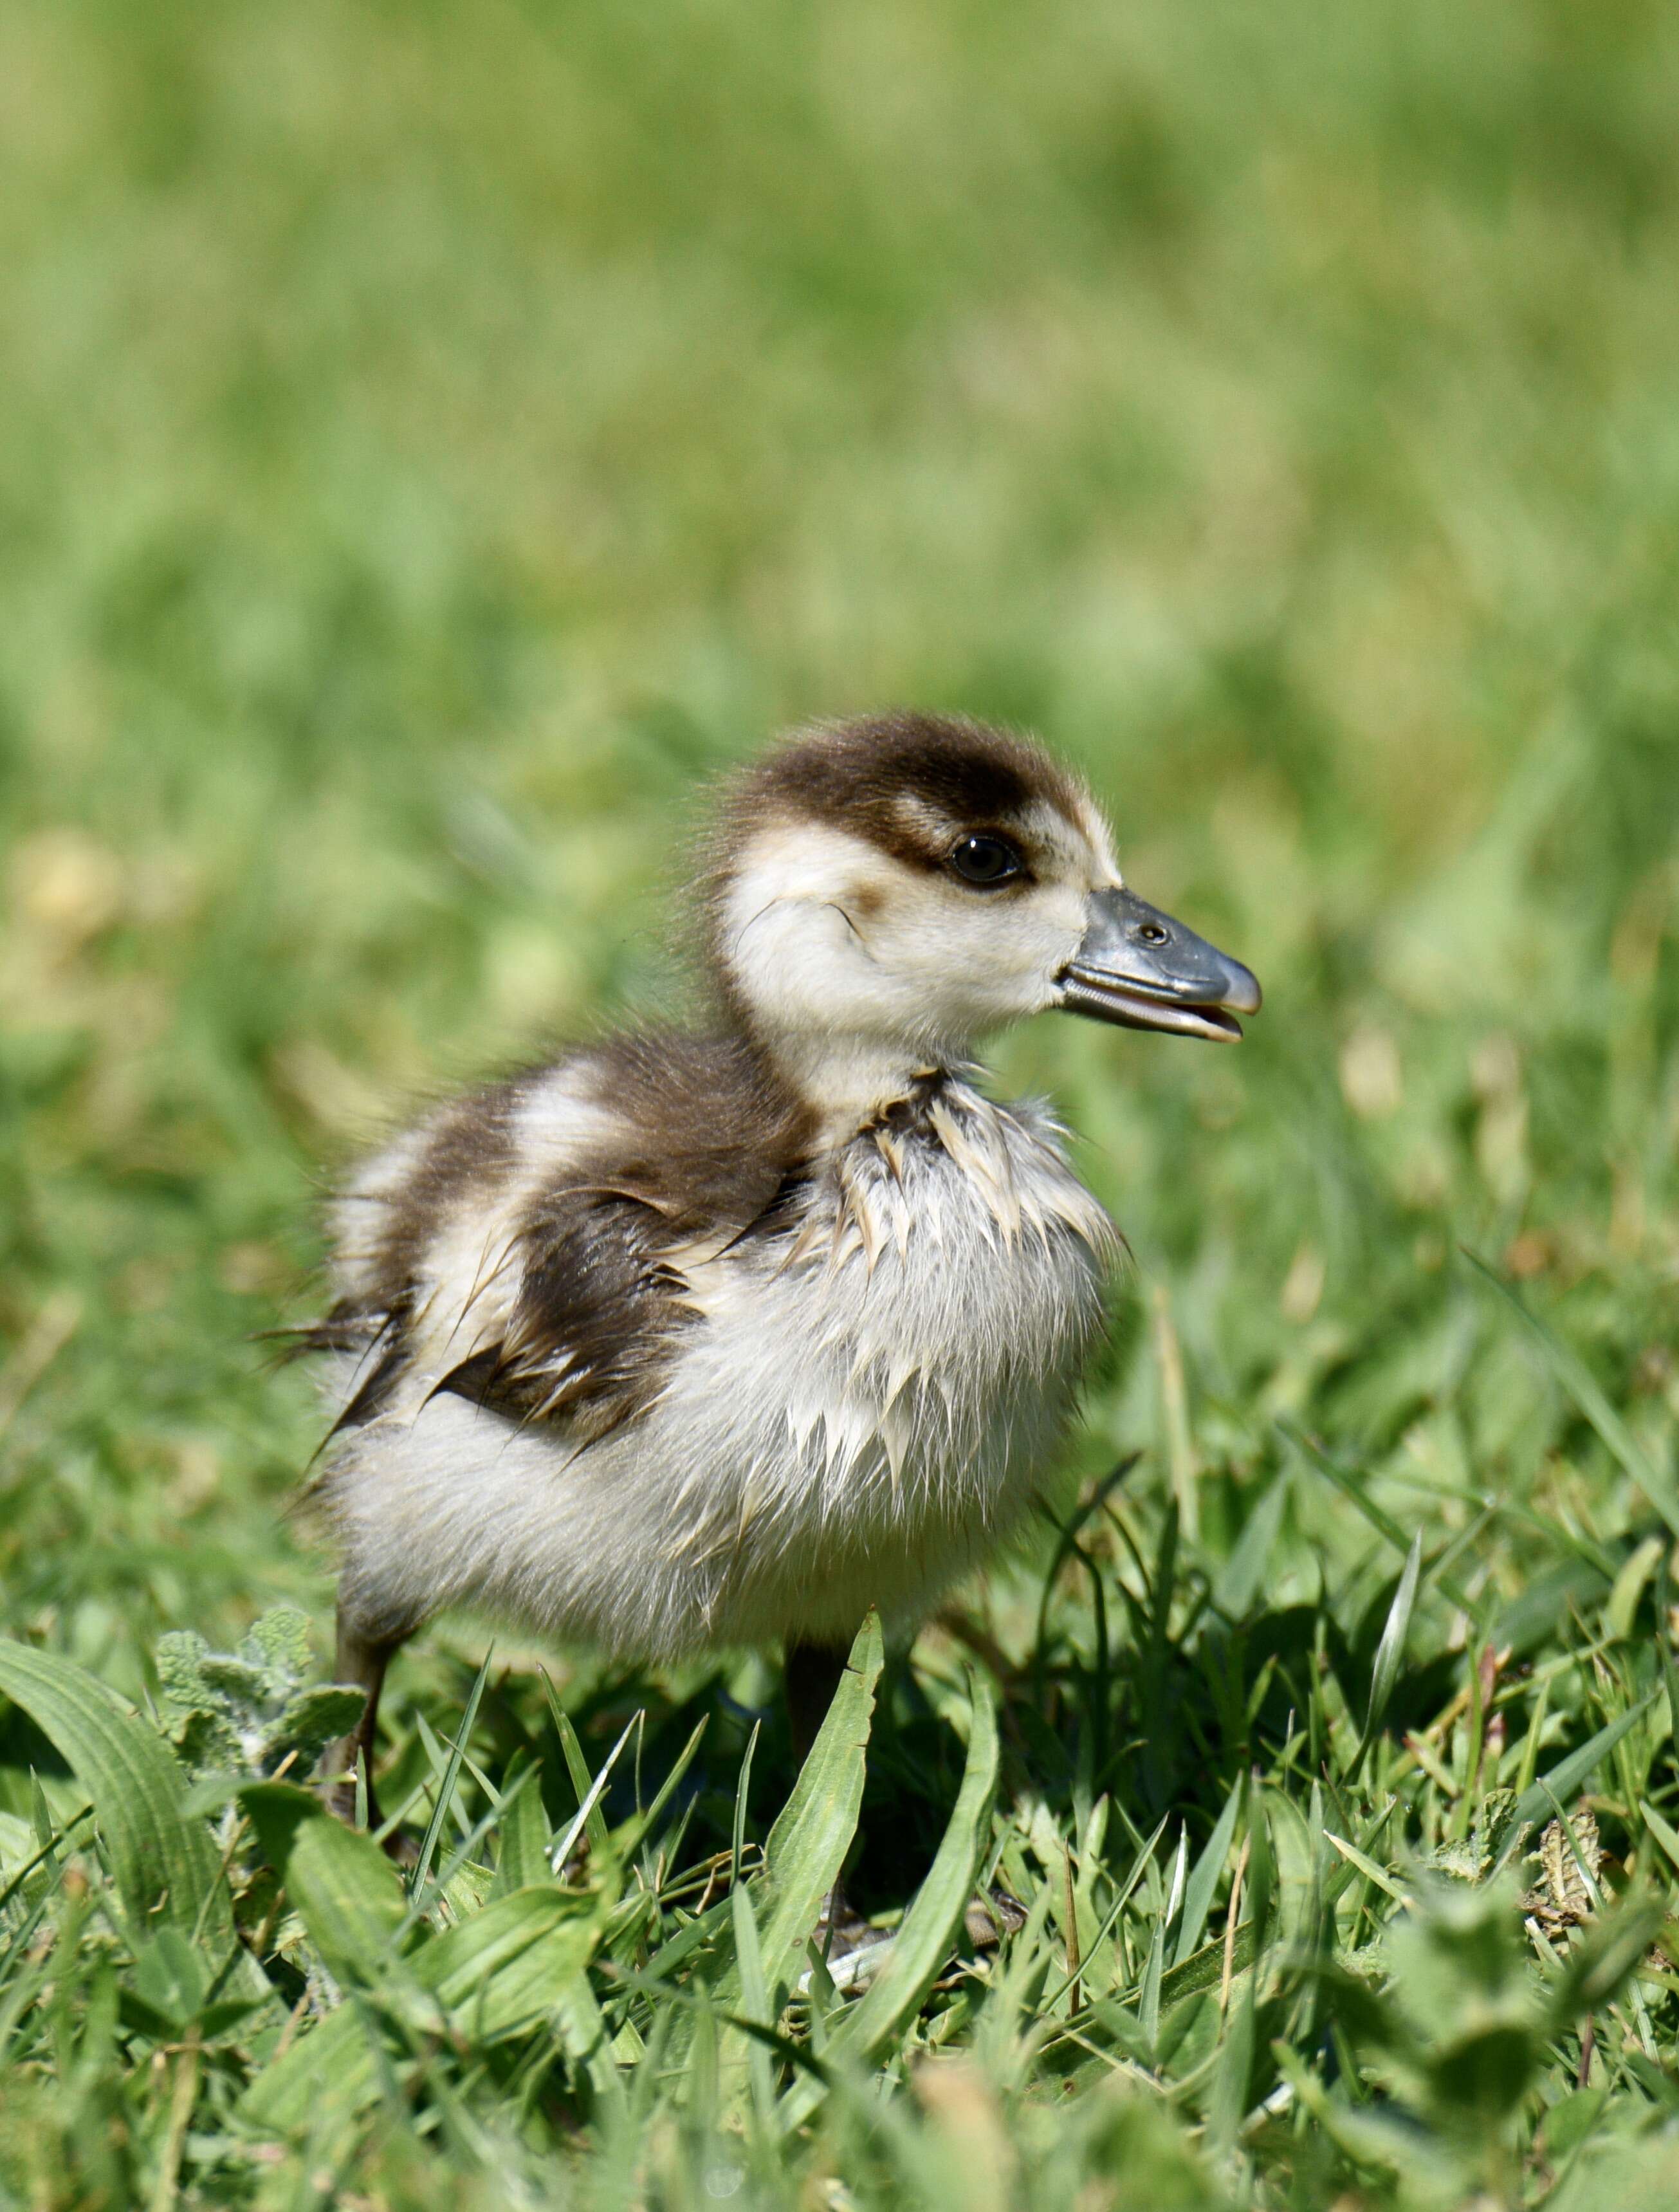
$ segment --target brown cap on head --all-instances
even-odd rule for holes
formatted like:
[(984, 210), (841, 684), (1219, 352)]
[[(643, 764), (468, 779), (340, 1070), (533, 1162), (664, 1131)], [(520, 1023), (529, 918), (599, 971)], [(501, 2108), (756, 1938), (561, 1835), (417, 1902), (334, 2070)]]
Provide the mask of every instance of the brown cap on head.
[(905, 710), (804, 728), (749, 769), (727, 792), (720, 817), (713, 866), (724, 870), (730, 851), (761, 823), (791, 817), (821, 822), (863, 837), (907, 865), (935, 868), (944, 863), (949, 842), (930, 835), (931, 819), (952, 827), (1002, 826), (1018, 820), (1034, 802), (1049, 804), (1076, 823), (1086, 818), (1091, 803), (1072, 774), (1027, 738), (962, 718)]

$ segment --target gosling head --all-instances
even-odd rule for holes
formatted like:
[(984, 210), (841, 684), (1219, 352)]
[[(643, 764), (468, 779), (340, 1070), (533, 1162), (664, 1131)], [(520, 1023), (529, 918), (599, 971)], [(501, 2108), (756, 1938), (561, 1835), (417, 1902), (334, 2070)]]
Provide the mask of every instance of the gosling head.
[(986, 1033), (1052, 1006), (1126, 1026), (1226, 1041), (1242, 1035), (1232, 1011), (1257, 1012), (1261, 988), (1252, 973), (1124, 886), (1105, 820), (1081, 782), (1031, 743), (962, 720), (902, 713), (803, 731), (755, 765), (729, 793), (715, 844), (710, 907), (710, 955), (734, 1017), (813, 1105), (864, 1109), (894, 1094), (915, 1071), (967, 1060)]

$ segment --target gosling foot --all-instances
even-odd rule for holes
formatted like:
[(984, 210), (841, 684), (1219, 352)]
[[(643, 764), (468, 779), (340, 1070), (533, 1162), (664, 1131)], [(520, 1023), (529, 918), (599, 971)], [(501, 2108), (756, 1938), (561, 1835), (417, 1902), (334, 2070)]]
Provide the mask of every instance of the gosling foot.
[(876, 1929), (854, 1909), (840, 1886), (836, 1886), (825, 1899), (810, 1941), (830, 1962), (888, 1939), (886, 1932)]

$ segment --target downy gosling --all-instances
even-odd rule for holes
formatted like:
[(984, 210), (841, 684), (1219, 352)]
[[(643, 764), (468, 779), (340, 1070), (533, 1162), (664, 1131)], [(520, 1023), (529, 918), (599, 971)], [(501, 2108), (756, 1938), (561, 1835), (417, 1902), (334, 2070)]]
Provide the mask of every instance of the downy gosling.
[(985, 1035), (1050, 1007), (1174, 1036), (1233, 1040), (1262, 998), (1255, 976), (1124, 885), (1105, 819), (1081, 781), (1030, 742), (969, 721), (903, 713), (796, 732), (727, 790), (707, 856), (705, 949), (717, 1017), (708, 1031), (622, 1033), (501, 1081), (434, 1112), (367, 1164), (335, 1207), (332, 1310), (306, 1340), (330, 1358), (336, 1419), (316, 1486), (342, 1548), (337, 1678), (367, 1688), (367, 1710), (340, 1761), (371, 1760), (378, 1696), (390, 1655), (441, 1608), (463, 1605), (546, 1637), (652, 1661), (718, 1647), (785, 1644), (795, 1738), (803, 1754), (867, 1608), (907, 1629), (1019, 1522), (1049, 1468), (1101, 1322), (1118, 1232), (1070, 1167), (1056, 1121), (1037, 1103), (995, 1103), (975, 1085), (973, 1054)]

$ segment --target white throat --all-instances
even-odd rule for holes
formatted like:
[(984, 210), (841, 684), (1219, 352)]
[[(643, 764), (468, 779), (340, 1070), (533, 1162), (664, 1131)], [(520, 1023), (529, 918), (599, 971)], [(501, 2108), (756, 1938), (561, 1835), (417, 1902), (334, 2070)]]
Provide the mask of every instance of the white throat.
[(911, 1092), (917, 1079), (942, 1069), (966, 1068), (967, 1054), (930, 1052), (924, 1042), (801, 1033), (767, 1041), (777, 1071), (815, 1118), (823, 1150), (845, 1143), (883, 1107)]

